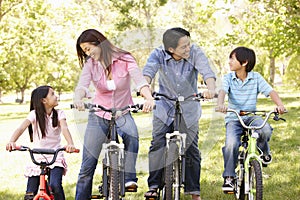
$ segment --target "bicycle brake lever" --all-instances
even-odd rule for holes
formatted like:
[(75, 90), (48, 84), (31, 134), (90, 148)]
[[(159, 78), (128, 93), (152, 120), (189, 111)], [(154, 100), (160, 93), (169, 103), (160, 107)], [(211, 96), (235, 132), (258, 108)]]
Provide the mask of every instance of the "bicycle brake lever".
[(287, 120), (283, 118), (282, 118), (277, 115), (276, 114), (273, 118), (273, 120), (277, 121), (281, 120), (285, 122)]

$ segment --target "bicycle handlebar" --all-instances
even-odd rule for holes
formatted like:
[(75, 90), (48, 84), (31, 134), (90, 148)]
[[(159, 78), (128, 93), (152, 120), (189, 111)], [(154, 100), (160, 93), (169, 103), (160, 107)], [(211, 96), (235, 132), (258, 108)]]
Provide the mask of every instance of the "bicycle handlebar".
[[(86, 109), (92, 110), (94, 108), (98, 108), (104, 111), (112, 113), (113, 112), (120, 111), (124, 111), (128, 109), (132, 109), (132, 112), (137, 112), (138, 110), (142, 110), (143, 106), (143, 104), (141, 104), (129, 105), (119, 109), (115, 108), (111, 108), (109, 109), (97, 104), (88, 103), (84, 103), (85, 110)], [(75, 108), (74, 104), (71, 104), (71, 109)]]
[[(55, 150), (54, 149), (38, 148), (34, 148), (32, 149), (28, 147), (24, 146), (16, 146), (15, 149), (12, 150), (15, 151), (13, 150), (24, 151), (29, 151), (32, 162), (37, 165), (41, 165), (48, 166), (52, 165), (55, 161), (57, 156), (60, 151), (65, 151), (66, 149), (65, 147), (59, 148)], [(39, 162), (35, 159), (34, 154), (42, 154), (53, 155), (53, 157), (51, 161), (49, 162)], [(79, 153), (80, 151), (79, 149), (75, 149), (72, 153)]]
[(198, 101), (205, 99), (205, 98), (202, 93), (195, 93), (191, 95), (186, 97), (182, 96), (174, 97), (169, 97), (168, 95), (160, 93), (155, 92), (151, 95), (154, 97), (154, 100), (159, 100), (162, 98), (160, 97), (165, 97), (167, 99), (171, 101), (183, 101), (191, 99), (191, 100)]
[[(279, 113), (276, 111), (268, 111), (270, 112), (262, 111), (240, 111), (240, 113), (233, 109), (227, 108), (227, 111), (225, 112), (231, 112), (235, 113), (235, 114), (238, 118), (243, 127), (247, 129), (252, 129), (257, 130), (263, 128), (268, 120), (272, 114), (276, 114), (275, 115), (273, 119), (276, 121), (282, 120), (285, 121), (285, 119), (281, 118), (278, 117)], [(244, 116), (250, 114), (256, 114), (258, 112), (263, 112), (265, 117), (264, 121), (263, 122), (260, 126), (249, 126), (245, 125), (245, 124), (241, 116)]]

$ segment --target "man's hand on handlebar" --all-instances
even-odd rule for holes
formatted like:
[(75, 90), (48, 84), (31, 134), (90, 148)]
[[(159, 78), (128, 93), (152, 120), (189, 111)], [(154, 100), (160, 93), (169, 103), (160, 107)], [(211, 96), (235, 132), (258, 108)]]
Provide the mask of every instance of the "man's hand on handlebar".
[(215, 109), (216, 112), (220, 112), (225, 113), (227, 112), (227, 107), (223, 104), (219, 104), (221, 105), (217, 105), (217, 107)]
[(218, 96), (215, 96), (218, 94), (213, 90), (205, 90), (204, 92), (203, 90), (203, 95), (205, 99), (212, 99)]

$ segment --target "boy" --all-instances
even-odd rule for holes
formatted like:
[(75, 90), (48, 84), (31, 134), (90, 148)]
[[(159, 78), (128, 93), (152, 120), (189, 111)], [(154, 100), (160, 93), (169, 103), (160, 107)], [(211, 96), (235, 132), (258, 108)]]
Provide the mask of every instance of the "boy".
[[(257, 98), (258, 94), (262, 92), (266, 97), (270, 96), (272, 100), (276, 105), (276, 110), (281, 114), (286, 110), (279, 96), (260, 74), (256, 72), (252, 72), (256, 62), (255, 53), (253, 50), (245, 47), (238, 47), (230, 53), (229, 59), (230, 73), (224, 76), (222, 89), (219, 92), (217, 109), (222, 112), (226, 113), (227, 108), (224, 104), (225, 95), (228, 94), (228, 108), (240, 111), (240, 110), (251, 111), (256, 110)], [(243, 128), (234, 113), (227, 113), (225, 118), (226, 134), (225, 146), (222, 149), (224, 161), (224, 170), (223, 174), (224, 182), (222, 188), (224, 192), (229, 192), (234, 190), (235, 167), (237, 162), (240, 143), (240, 138), (243, 131)], [(268, 143), (272, 133), (272, 127), (267, 123), (263, 128), (257, 131), (259, 134), (257, 145), (263, 154), (261, 158), (264, 165), (268, 165), (272, 160)], [(251, 125), (261, 125), (263, 121), (261, 117), (255, 116), (255, 120)], [(243, 119), (247, 125), (252, 121), (254, 117), (244, 116)]]

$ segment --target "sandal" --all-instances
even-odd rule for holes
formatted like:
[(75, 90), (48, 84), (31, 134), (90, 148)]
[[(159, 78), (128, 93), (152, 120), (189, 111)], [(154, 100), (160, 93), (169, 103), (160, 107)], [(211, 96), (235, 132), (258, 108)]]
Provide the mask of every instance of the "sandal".
[(152, 200), (152, 198), (155, 199), (159, 196), (158, 195), (157, 189), (151, 189), (145, 193), (144, 196), (145, 198), (146, 196), (146, 200), (147, 199), (151, 198)]

